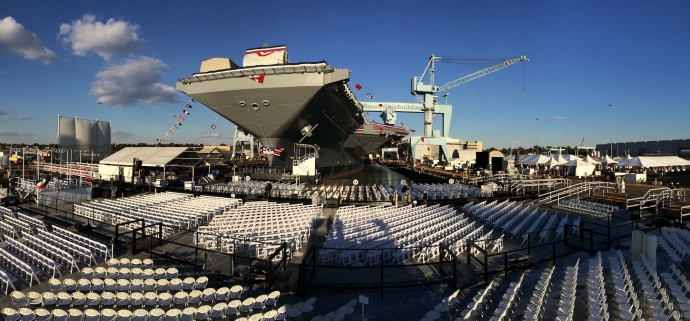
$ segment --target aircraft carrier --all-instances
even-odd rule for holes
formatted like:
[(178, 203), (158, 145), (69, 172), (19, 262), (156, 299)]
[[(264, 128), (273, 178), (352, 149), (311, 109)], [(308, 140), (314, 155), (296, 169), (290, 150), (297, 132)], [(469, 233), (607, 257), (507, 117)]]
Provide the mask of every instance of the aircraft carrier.
[(199, 72), (185, 78), (179, 79), (176, 85), (177, 89), (216, 112), (259, 140), (263, 147), (262, 154), (269, 154), (270, 166), (296, 172), (305, 173), (301, 164), (314, 163), (315, 170), (306, 169), (307, 175), (319, 174), (323, 177), (333, 177), (348, 174), (362, 169), (364, 155), (386, 144), (392, 144), (409, 133), (403, 128), (387, 125), (369, 123), (364, 119), (361, 105), (348, 85), (350, 74), (349, 69), (337, 69), (323, 61), (317, 62), (289, 63), (286, 46), (274, 46), (248, 49), (244, 57), (242, 68), (228, 58), (214, 58), (203, 61)]

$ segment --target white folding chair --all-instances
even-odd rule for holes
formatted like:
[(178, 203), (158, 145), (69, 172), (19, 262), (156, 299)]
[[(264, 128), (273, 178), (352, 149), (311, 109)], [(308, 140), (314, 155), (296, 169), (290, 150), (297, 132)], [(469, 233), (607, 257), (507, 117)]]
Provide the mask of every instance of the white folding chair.
[(171, 309), (167, 311), (165, 315), (164, 321), (178, 321), (182, 311), (178, 309)]
[(149, 321), (163, 321), (165, 315), (165, 311), (159, 308), (156, 308), (149, 311), (148, 320)]

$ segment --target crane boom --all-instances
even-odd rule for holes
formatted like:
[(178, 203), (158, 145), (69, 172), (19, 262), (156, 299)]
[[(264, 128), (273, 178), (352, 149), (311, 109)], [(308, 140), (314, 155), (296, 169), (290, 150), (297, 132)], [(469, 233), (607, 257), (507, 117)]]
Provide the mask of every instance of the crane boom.
[[(411, 94), (418, 98), (423, 106), (424, 116), (424, 137), (431, 137), (432, 133), (433, 115), (435, 107), (437, 104), (437, 97), (433, 95), (442, 90), (448, 90), (455, 87), (505, 68), (520, 61), (529, 61), (526, 56), (522, 56), (505, 61), (498, 64), (452, 81), (440, 87), (434, 85), (435, 62), (443, 60), (442, 58), (432, 54), (426, 67), (421, 77), (413, 77), (411, 80)], [(427, 71), (429, 71), (429, 82), (424, 84), (422, 80)]]
[(509, 66), (518, 62), (525, 61), (530, 61), (526, 56), (521, 56), (519, 57), (504, 61), (500, 63), (490, 67), (459, 78), (443, 85), (438, 88), (438, 91), (446, 91), (448, 90), (476, 79), (487, 75), (505, 68)]

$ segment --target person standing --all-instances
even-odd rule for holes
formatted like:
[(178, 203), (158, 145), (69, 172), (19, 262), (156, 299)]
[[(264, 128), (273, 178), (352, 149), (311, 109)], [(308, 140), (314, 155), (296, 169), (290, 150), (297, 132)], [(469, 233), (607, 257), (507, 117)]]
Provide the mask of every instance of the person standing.
[(264, 199), (267, 200), (268, 200), (272, 189), (272, 184), (270, 182), (266, 182), (264, 195)]

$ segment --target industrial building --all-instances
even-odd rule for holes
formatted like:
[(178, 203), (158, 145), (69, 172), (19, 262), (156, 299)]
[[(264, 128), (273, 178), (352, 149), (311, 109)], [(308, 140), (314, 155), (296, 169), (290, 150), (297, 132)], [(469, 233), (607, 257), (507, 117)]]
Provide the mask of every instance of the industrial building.
[[(596, 151), (599, 151), (602, 155), (625, 156), (627, 152), (631, 157), (641, 156), (664, 155), (675, 155), (683, 158), (690, 159), (690, 139), (677, 139), (673, 140), (646, 141), (634, 142), (625, 142), (615, 143), (596, 144)], [(613, 153), (608, 152), (612, 146)]]

